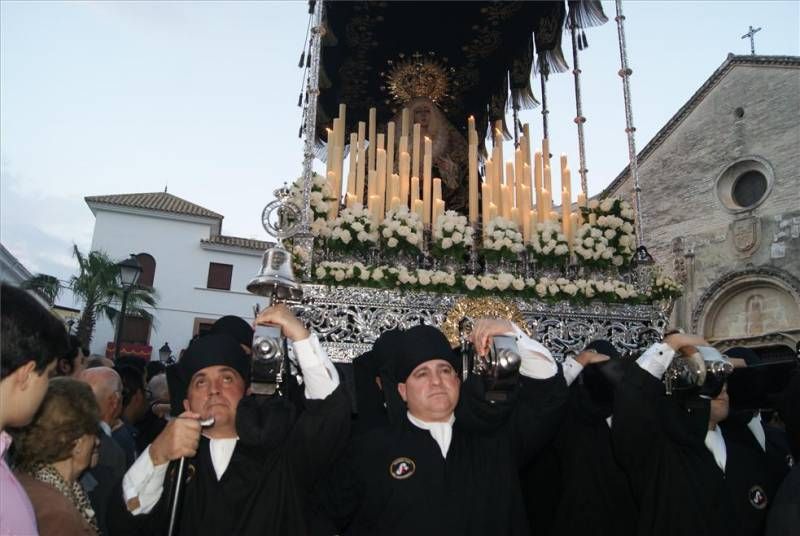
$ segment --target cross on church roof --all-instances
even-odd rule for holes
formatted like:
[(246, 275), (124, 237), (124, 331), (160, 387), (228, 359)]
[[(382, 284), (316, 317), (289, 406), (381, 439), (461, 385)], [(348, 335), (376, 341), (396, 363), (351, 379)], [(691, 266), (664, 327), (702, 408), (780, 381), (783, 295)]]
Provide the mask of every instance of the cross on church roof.
[(754, 40), (755, 33), (761, 30), (761, 27), (755, 28), (755, 29), (751, 26), (749, 26), (749, 32), (742, 36), (741, 35), (741, 39), (749, 38), (751, 47), (751, 55), (755, 55)]

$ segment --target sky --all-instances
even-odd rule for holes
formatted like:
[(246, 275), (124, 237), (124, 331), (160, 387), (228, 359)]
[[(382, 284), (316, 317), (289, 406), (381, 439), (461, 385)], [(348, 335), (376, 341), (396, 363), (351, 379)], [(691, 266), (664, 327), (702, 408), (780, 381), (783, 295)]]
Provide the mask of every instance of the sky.
[[(166, 186), (169, 192), (224, 215), (223, 234), (266, 240), (259, 218), (274, 189), (302, 174), (301, 109), (296, 106), (303, 75), (297, 67), (309, 18), (305, 1), (54, 2), (1, 0), (0, 5), (0, 240), (32, 273), (45, 272), (67, 280), (77, 266), (71, 255), (73, 243), (85, 252), (89, 250), (95, 220), (83, 197), (93, 195), (163, 191)], [(643, 147), (730, 54), (750, 54), (749, 41), (741, 38), (750, 25), (763, 28), (756, 36), (757, 55), (800, 55), (800, 1), (624, 1), (624, 10), (637, 150)], [(602, 2), (610, 22), (587, 31), (589, 46), (580, 56), (590, 196), (600, 192), (627, 164), (628, 158), (614, 2)], [(547, 86), (552, 153), (567, 153), (574, 171), (579, 169), (572, 74), (567, 72), (551, 76)], [(530, 123), (534, 139), (541, 138), (541, 110), (522, 111), (521, 121)], [(569, 36), (564, 38), (564, 52), (571, 64)], [(539, 97), (538, 77), (532, 86)], [(576, 172), (572, 192), (578, 192)]]

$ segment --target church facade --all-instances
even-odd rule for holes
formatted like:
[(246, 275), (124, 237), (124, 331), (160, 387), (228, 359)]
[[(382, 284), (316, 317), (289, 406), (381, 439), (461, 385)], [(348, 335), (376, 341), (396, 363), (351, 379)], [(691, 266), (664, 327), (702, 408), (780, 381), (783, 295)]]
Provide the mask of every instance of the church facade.
[[(800, 339), (800, 115), (800, 57), (731, 55), (640, 152), (638, 162), (645, 244), (658, 263), (677, 276), (684, 286), (684, 296), (674, 305), (673, 324), (701, 334), (722, 350), (739, 345), (755, 348), (766, 358), (791, 355)], [(627, 167), (603, 193), (631, 197), (633, 182)]]

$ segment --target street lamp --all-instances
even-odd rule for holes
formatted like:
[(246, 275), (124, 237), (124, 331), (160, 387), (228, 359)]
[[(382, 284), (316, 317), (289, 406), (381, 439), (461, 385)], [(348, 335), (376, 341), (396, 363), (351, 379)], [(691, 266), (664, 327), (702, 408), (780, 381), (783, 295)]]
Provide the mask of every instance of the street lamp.
[(119, 271), (119, 277), (123, 290), (123, 294), (120, 313), (115, 341), (115, 362), (119, 359), (122, 332), (124, 323), (128, 296), (130, 292), (136, 284), (142, 271), (141, 265), (132, 253), (129, 258), (117, 264)]
[(166, 343), (159, 349), (159, 358), (161, 362), (166, 364), (169, 360), (171, 358), (172, 352), (171, 348), (169, 347), (168, 342), (164, 342)]

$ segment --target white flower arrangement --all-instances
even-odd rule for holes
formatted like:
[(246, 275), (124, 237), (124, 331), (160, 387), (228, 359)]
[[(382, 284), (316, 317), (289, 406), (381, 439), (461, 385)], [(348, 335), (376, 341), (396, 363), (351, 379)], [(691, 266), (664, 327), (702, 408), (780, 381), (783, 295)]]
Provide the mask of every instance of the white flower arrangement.
[[(326, 219), (332, 203), (336, 202), (333, 192), (327, 179), (323, 176), (313, 172), (310, 196), (310, 206), (313, 216), (313, 221), (319, 218)], [(303, 206), (303, 190), (302, 177), (300, 177), (293, 182), (290, 188), (290, 201), (302, 210)]]
[(561, 228), (559, 224), (551, 222), (537, 224), (535, 230), (531, 233), (530, 240), (530, 248), (537, 260), (542, 265), (553, 265), (562, 263), (569, 255), (569, 245), (566, 236), (561, 232)]
[(328, 247), (334, 250), (348, 252), (360, 252), (368, 250), (378, 243), (379, 233), (369, 211), (359, 204), (355, 204), (351, 207), (342, 210), (337, 218), (329, 223), (330, 233), (327, 241)]
[(516, 259), (519, 253), (524, 250), (523, 239), (522, 235), (519, 231), (517, 226), (513, 221), (507, 220), (501, 217), (496, 217), (487, 224), (485, 231), (485, 236), (483, 242), (482, 254), (489, 260), (498, 260), (502, 258)]
[(653, 300), (673, 299), (682, 296), (683, 288), (676, 280), (669, 276), (658, 274), (656, 274), (653, 280), (650, 291), (650, 298)]
[(457, 259), (463, 258), (473, 244), (473, 228), (469, 226), (467, 218), (457, 212), (448, 210), (443, 214), (438, 217), (436, 223), (433, 227), (431, 249), (432, 254), (437, 257), (449, 257)]
[[(506, 273), (460, 276), (449, 272), (426, 270), (384, 265), (369, 267), (360, 262), (353, 263), (326, 261), (315, 266), (314, 275), (319, 282), (338, 286), (353, 285), (386, 288), (397, 288), (438, 292), (463, 292), (475, 294), (519, 294), (550, 302), (561, 301), (583, 303), (596, 299), (609, 303), (641, 303), (640, 297), (633, 285), (617, 280), (551, 278), (545, 277), (524, 279), (511, 273)], [(653, 287), (675, 289), (677, 284), (671, 278), (661, 278), (661, 283)], [(656, 295), (650, 298), (661, 299), (665, 296)]]
[(423, 240), (423, 228), (422, 223), (419, 217), (416, 213), (409, 211), (407, 207), (403, 206), (388, 212), (379, 229), (381, 236), (381, 240), (384, 248), (390, 251), (403, 251), (414, 254), (418, 253)]
[(576, 230), (573, 245), (573, 250), (581, 263), (601, 268), (627, 266), (633, 256), (636, 245), (633, 222), (634, 213), (628, 202), (617, 198), (607, 198), (600, 201), (594, 199), (590, 201), (587, 208), (583, 210), (584, 220), (588, 221), (593, 213), (595, 224), (584, 223)]

